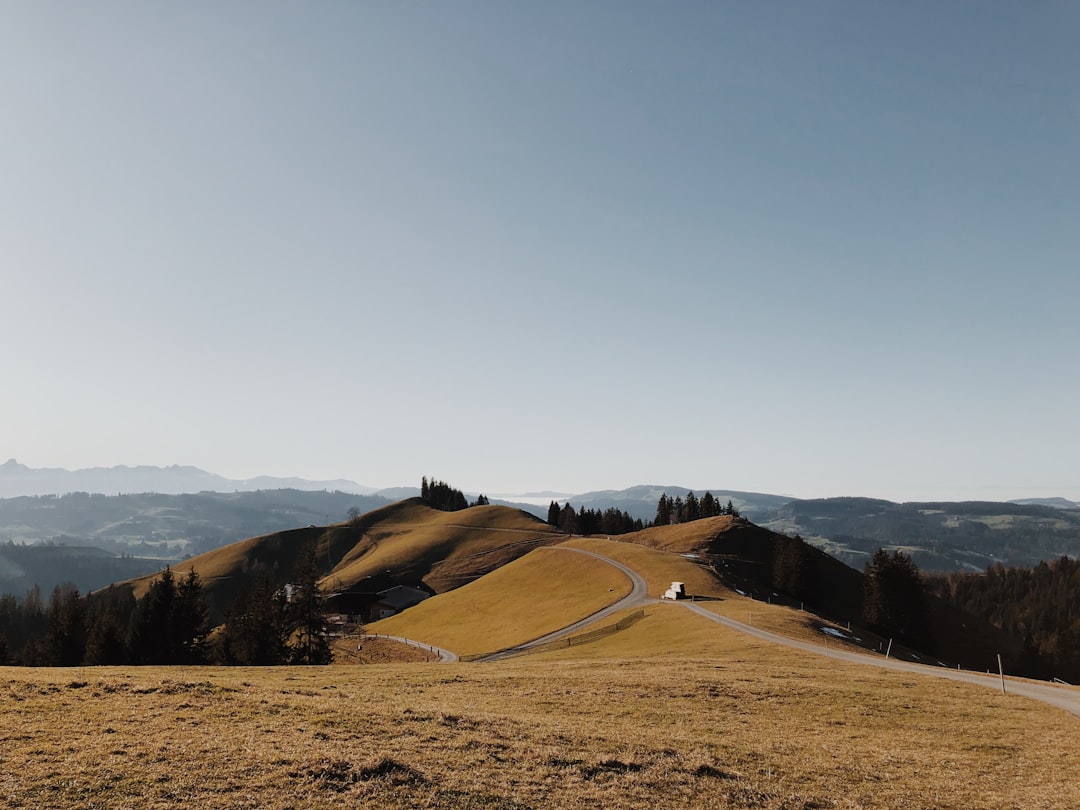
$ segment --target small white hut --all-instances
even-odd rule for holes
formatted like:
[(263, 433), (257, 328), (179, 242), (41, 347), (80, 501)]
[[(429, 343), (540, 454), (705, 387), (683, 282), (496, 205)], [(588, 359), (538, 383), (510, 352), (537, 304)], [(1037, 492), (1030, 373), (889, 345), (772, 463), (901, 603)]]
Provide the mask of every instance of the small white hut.
[(663, 594), (663, 599), (678, 600), (682, 599), (686, 597), (684, 582), (673, 581), (669, 589)]

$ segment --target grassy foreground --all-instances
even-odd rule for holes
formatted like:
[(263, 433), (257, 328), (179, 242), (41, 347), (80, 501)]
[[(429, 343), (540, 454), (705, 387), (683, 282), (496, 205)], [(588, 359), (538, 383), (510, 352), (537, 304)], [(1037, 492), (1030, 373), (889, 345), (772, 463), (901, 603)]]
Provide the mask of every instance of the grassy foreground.
[[(1071, 766), (1080, 754), (1077, 718), (1034, 702), (966, 685), (886, 672), (788, 651), (717, 630), (714, 624), (672, 607), (653, 610), (629, 631), (574, 651), (490, 664), (416, 664), (253, 669), (0, 669), (0, 806), (11, 808), (200, 807), (237, 808), (410, 807), (447, 808), (860, 808), (1071, 808), (1080, 805), (1080, 790)], [(632, 633), (653, 653), (644, 659), (625, 656)]]

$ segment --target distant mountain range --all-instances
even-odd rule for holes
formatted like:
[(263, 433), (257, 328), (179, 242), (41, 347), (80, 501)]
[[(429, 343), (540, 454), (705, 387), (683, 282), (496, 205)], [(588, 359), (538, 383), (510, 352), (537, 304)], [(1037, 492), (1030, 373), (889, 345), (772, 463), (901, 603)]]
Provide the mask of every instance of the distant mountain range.
[[(420, 494), (416, 486), (376, 489), (345, 480), (324, 481), (263, 477), (235, 481), (192, 467), (120, 467), (80, 470), (32, 469), (12, 460), (0, 466), (0, 558), (4, 544), (55, 544), (57, 556), (72, 557), (71, 562), (52, 567), (57, 582), (67, 578), (88, 587), (81, 574), (108, 567), (106, 560), (79, 552), (58, 549), (100, 548), (116, 558), (143, 558), (146, 570), (244, 538), (292, 528), (333, 523)], [(1080, 557), (1080, 503), (1064, 498), (1021, 499), (1014, 502), (902, 503), (863, 498), (798, 499), (776, 494), (679, 486), (641, 485), (621, 490), (601, 490), (572, 495), (550, 492), (490, 497), (490, 503), (514, 507), (546, 520), (550, 500), (589, 510), (618, 509), (646, 522), (653, 520), (660, 495), (685, 499), (691, 490), (700, 498), (707, 490), (723, 504), (729, 501), (748, 520), (777, 532), (801, 538), (859, 570), (877, 548), (901, 549), (925, 571), (983, 570), (991, 564), (1031, 565), (1063, 556)], [(0, 592), (21, 592), (49, 567), (28, 554), (0, 562)], [(129, 563), (123, 562), (123, 573), (130, 573)], [(465, 493), (471, 501), (479, 493)]]
[(271, 489), (325, 490), (367, 495), (375, 491), (375, 487), (366, 487), (349, 480), (339, 479), (323, 481), (313, 481), (294, 477), (284, 478), (264, 476), (248, 479), (229, 479), (192, 466), (116, 466), (69, 470), (61, 468), (31, 468), (11, 459), (0, 466), (0, 498), (21, 496), (58, 495), (75, 492), (111, 495), (145, 493), (178, 494), (205, 492), (253, 491)]

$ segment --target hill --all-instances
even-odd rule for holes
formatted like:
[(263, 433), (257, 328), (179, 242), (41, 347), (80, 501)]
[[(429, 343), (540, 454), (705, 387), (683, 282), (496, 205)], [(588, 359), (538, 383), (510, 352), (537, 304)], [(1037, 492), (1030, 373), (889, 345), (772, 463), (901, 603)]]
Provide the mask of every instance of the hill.
[(0, 545), (0, 594), (10, 594), (21, 597), (36, 585), (46, 599), (55, 587), (64, 583), (73, 583), (83, 594), (109, 583), (157, 571), (163, 564), (160, 560), (120, 556), (95, 547), (83, 546), (23, 545), (9, 543)]
[(909, 554), (921, 569), (929, 571), (982, 571), (995, 562), (1011, 565), (1032, 565), (1064, 555), (1080, 557), (1080, 512), (1038, 504), (990, 502), (937, 502), (897, 504), (889, 501), (861, 498), (833, 498), (791, 501), (780, 508), (762, 525), (789, 535), (796, 534), (852, 566), (860, 569), (877, 548), (899, 549)]
[[(477, 506), (457, 512), (439, 512), (416, 498), (380, 507), (353, 520), (327, 525), (315, 525), (252, 537), (194, 557), (177, 566), (181, 572), (193, 568), (200, 574), (213, 617), (220, 618), (240, 590), (263, 575), (280, 584), (294, 576), (301, 549), (310, 541), (316, 544), (316, 556), (323, 570), (322, 588), (329, 592), (359, 587), (375, 592), (395, 584), (421, 585), (436, 593), (455, 588), (517, 558), (533, 548), (563, 539), (555, 529), (529, 514), (499, 506)], [(154, 575), (133, 581), (136, 597), (142, 595)]]
[(231, 493), (204, 492), (178, 495), (155, 493), (105, 495), (77, 492), (59, 496), (30, 496), (0, 499), (0, 540), (26, 544), (54, 541), (92, 545), (111, 551), (166, 558), (201, 552), (256, 535), (313, 523), (326, 524), (327, 518), (344, 519), (352, 509), (360, 514), (388, 503), (384, 499), (341, 492), (281, 489)]
[[(600, 551), (638, 570), (647, 580), (651, 597), (659, 597), (672, 581), (685, 581), (688, 594), (704, 599), (745, 599), (810, 610), (825, 620), (853, 627), (882, 645), (890, 640), (867, 632), (862, 622), (863, 575), (817, 549), (738, 518), (718, 517), (672, 526), (655, 527), (619, 537), (618, 542), (577, 537), (563, 544)], [(563, 587), (560, 572), (545, 573), (543, 562), (567, 565), (565, 558), (531, 554), (516, 564), (514, 577), (501, 569), (462, 589), (428, 601), (400, 615), (371, 626), (372, 632), (419, 638), (460, 653), (490, 652), (541, 636), (549, 629), (546, 617), (553, 594)], [(1001, 652), (1012, 672), (1038, 670), (1020, 640), (934, 597), (927, 598), (927, 623), (931, 631), (923, 650), (968, 668), (983, 669)], [(516, 617), (523, 603), (529, 607), (519, 617), (517, 635), (492, 631), (491, 618), (494, 604)], [(609, 602), (617, 599), (617, 589), (606, 596)], [(797, 574), (792, 580), (788, 566), (794, 564)]]

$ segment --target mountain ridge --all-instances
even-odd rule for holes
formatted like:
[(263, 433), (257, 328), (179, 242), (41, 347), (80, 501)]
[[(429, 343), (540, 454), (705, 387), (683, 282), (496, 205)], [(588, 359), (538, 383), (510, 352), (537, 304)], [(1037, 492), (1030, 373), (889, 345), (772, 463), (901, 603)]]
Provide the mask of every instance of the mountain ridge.
[(12, 458), (0, 465), (0, 497), (59, 495), (75, 492), (85, 492), (93, 494), (190, 494), (207, 491), (221, 492), (275, 489), (328, 490), (363, 495), (371, 494), (376, 488), (362, 485), (348, 479), (310, 480), (297, 477), (278, 477), (261, 475), (246, 479), (232, 479), (189, 465), (171, 465), (164, 467), (148, 465), (79, 468), (75, 470), (60, 468), (31, 468)]

